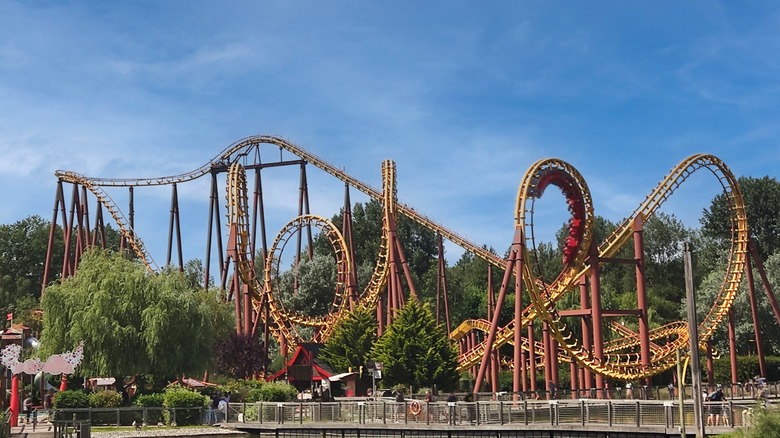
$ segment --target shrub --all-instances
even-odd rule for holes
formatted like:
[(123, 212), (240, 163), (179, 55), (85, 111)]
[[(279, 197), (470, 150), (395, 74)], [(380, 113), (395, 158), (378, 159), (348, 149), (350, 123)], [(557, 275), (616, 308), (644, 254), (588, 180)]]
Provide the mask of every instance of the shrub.
[(146, 417), (137, 418), (136, 421), (142, 421), (148, 424), (156, 424), (165, 420), (163, 413), (164, 395), (161, 393), (156, 393), (152, 394), (143, 394), (136, 397), (133, 403), (134, 406), (147, 408), (151, 408), (146, 410)]
[(57, 393), (55, 396), (53, 403), (55, 409), (84, 408), (88, 408), (90, 405), (90, 398), (84, 391), (78, 390), (68, 390)]
[(287, 383), (281, 382), (267, 382), (261, 386), (259, 390), (260, 394), (260, 401), (283, 402), (291, 401), (297, 398), (298, 391), (295, 387)]
[(246, 396), (245, 401), (249, 403), (255, 403), (253, 402), (263, 401), (263, 392), (261, 388), (257, 388), (249, 391), (249, 394)]
[(205, 397), (199, 393), (182, 388), (173, 387), (165, 391), (163, 398), (164, 399), (163, 406), (169, 409), (175, 409), (175, 414), (171, 414), (170, 410), (165, 412), (166, 423), (171, 424), (175, 418), (175, 422), (180, 426), (194, 424), (199, 424), (201, 416), (202, 410), (210, 401)]
[(134, 401), (133, 405), (141, 407), (163, 407), (164, 403), (164, 395), (160, 393), (153, 394), (145, 394), (137, 396)]
[(93, 393), (89, 395), (89, 405), (94, 408), (110, 408), (119, 407), (122, 401), (122, 396), (119, 392), (110, 390), (100, 391)]
[[(262, 387), (266, 383), (261, 380), (233, 380), (222, 386), (221, 390), (222, 394), (230, 392), (231, 396), (231, 402), (239, 402), (250, 401), (248, 398), (251, 391)], [(257, 401), (256, 399), (251, 401)]]
[(776, 438), (780, 437), (780, 414), (776, 411), (771, 412), (765, 409), (758, 409), (753, 420), (753, 427), (749, 428), (745, 436), (751, 438)]

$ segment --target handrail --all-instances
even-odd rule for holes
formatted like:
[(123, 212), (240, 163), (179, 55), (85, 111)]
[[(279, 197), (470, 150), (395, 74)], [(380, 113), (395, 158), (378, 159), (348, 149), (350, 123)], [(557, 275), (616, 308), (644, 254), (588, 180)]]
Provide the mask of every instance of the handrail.
[(12, 415), (10, 407), (3, 412), (2, 423), (0, 423), (0, 438), (6, 438), (10, 437), (11, 431), (11, 415)]

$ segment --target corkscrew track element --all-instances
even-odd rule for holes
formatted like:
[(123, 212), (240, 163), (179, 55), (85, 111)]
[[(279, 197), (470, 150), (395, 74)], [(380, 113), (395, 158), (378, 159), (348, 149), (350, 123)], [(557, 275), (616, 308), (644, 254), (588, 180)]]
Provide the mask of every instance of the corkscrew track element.
[[(574, 289), (581, 276), (591, 269), (591, 262), (587, 257), (587, 248), (579, 247), (579, 254), (571, 264), (567, 264), (556, 280), (545, 289), (539, 287), (540, 282), (531, 266), (525, 264), (523, 275), (525, 284), (538, 317), (549, 325), (551, 334), (562, 347), (580, 364), (600, 374), (616, 378), (631, 379), (646, 377), (666, 370), (676, 363), (675, 353), (678, 349), (687, 348), (688, 336), (683, 324), (662, 327), (651, 334), (651, 339), (656, 341), (669, 337), (673, 332), (677, 338), (653, 349), (650, 365), (640, 363), (638, 354), (620, 353), (618, 348), (611, 347), (602, 358), (593, 357), (592, 353), (583, 347), (556, 311), (555, 303), (563, 294)], [(598, 248), (598, 258), (610, 258), (628, 242), (632, 235), (632, 225), (635, 218), (650, 218), (662, 203), (692, 174), (699, 169), (707, 169), (715, 175), (722, 186), (730, 207), (732, 230), (732, 243), (724, 282), (712, 306), (698, 328), (702, 342), (711, 338), (717, 326), (731, 307), (745, 268), (747, 255), (748, 229), (745, 205), (736, 179), (725, 164), (714, 156), (701, 154), (690, 157), (674, 168), (659, 184), (629, 218), (623, 221), (616, 229)], [(541, 194), (535, 183), (540, 179), (533, 177), (546, 166), (555, 165), (565, 166), (557, 160), (547, 160), (534, 165), (526, 175), (518, 196), (516, 225), (526, 230), (526, 235), (533, 236), (532, 220), (533, 208), (528, 209), (528, 204)], [(586, 233), (593, 227), (593, 221), (585, 221)], [(571, 173), (571, 178), (576, 181), (580, 178), (578, 174)], [(536, 246), (532, 241), (525, 251)], [(523, 316), (524, 325), (531, 320)], [(526, 260), (531, 260), (527, 253)]]

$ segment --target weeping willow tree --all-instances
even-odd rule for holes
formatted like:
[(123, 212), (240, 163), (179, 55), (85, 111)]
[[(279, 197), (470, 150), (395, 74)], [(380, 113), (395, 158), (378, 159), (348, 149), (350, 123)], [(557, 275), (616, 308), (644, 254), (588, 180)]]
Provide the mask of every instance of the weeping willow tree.
[(157, 275), (148, 273), (142, 264), (116, 253), (95, 250), (85, 253), (76, 275), (46, 289), (42, 302), (44, 313), (41, 354), (45, 358), (52, 354), (73, 350), (80, 341), (84, 341), (84, 358), (77, 372), (84, 376), (115, 376), (120, 383), (124, 376), (142, 374), (169, 376), (204, 372), (209, 366), (215, 341), (227, 336), (234, 325), (230, 307), (219, 302), (215, 294), (192, 285), (184, 273), (171, 269)]

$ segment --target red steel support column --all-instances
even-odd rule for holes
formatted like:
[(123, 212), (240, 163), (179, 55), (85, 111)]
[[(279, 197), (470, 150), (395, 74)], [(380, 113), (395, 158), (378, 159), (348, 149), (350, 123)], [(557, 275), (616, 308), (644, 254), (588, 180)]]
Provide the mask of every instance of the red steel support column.
[[(211, 259), (211, 248), (216, 198), (216, 173), (212, 173), (212, 178), (208, 218), (207, 233), (206, 252), (204, 272), (204, 280), (203, 285), (204, 289), (209, 288)], [(217, 228), (217, 234), (220, 233), (219, 228)], [(219, 266), (221, 267), (222, 263), (220, 259)], [(220, 257), (221, 259), (221, 248), (220, 250)], [(220, 216), (218, 212), (216, 216)]]
[(55, 234), (57, 227), (57, 221), (58, 207), (62, 204), (64, 209), (64, 201), (62, 185), (62, 181), (58, 181), (56, 192), (52, 218), (47, 246), (46, 261), (45, 259), (44, 273), (41, 286), (41, 295), (45, 294), (45, 289), (48, 284), (49, 275), (53, 253), (53, 249)]
[(528, 376), (530, 388), (530, 392), (536, 392), (537, 388), (536, 379), (536, 350), (533, 325), (533, 321), (530, 321), (527, 330), (527, 340), (529, 348), (528, 358)]
[[(514, 239), (513, 246), (516, 251), (514, 255), (516, 259), (514, 264), (515, 286), (514, 319), (514, 339), (513, 361), (514, 365), (513, 372), (513, 400), (517, 400), (517, 395), (520, 391), (522, 386), (521, 380), (523, 376), (522, 375), (521, 365), (523, 361), (522, 348), (522, 312), (523, 278), (522, 274), (525, 261), (524, 256), (525, 248), (524, 246), (525, 242), (521, 227), (517, 227)], [(501, 305), (497, 304), (493, 317), (497, 320), (500, 312)]]
[(560, 395), (559, 378), (559, 362), (558, 358), (559, 352), (559, 346), (555, 338), (551, 336), (550, 342), (552, 354), (551, 360), (552, 368), (552, 379), (554, 386), (555, 384), (556, 393)]
[(73, 229), (75, 225), (74, 219), (76, 211), (76, 204), (78, 196), (78, 184), (73, 184), (73, 190), (70, 208), (69, 218), (65, 224), (63, 224), (64, 236), (64, 242), (65, 252), (63, 262), (62, 279), (66, 278), (74, 274), (75, 260), (74, 262), (75, 256), (71, 251), (71, 247), (73, 235)]
[(578, 375), (579, 375), (578, 367), (576, 361), (572, 358), (570, 362), (570, 372), (571, 380), (570, 378), (571, 392), (571, 399), (577, 399), (579, 395)]
[[(592, 343), (593, 326), (592, 321), (590, 316), (582, 316), (582, 347), (593, 356), (593, 341)], [(590, 302), (588, 294), (588, 284), (584, 274), (580, 279), (580, 309), (585, 310), (590, 310)], [(582, 367), (580, 370), (580, 388), (588, 391), (585, 397), (590, 397), (589, 391), (593, 386), (593, 376), (588, 368)]]
[(774, 315), (779, 325), (780, 323), (780, 307), (773, 293), (764, 268), (763, 264), (752, 240), (748, 240), (748, 246), (750, 253), (753, 256), (753, 260), (758, 271), (764, 287), (765, 292), (773, 310)]
[(129, 185), (129, 202), (128, 221), (130, 228), (129, 232), (131, 237), (135, 239), (134, 214), (134, 187)]
[[(231, 289), (235, 292), (236, 296), (234, 302), (235, 314), (236, 328), (236, 332), (240, 334), (242, 333), (247, 334), (247, 333), (243, 331), (244, 326), (243, 322), (241, 309), (242, 305), (242, 301), (239, 296), (240, 291), (242, 286), (239, 279), (239, 273), (234, 270), (232, 277), (232, 285)], [(237, 266), (237, 262), (235, 265)]]
[[(445, 259), (444, 256), (443, 239), (440, 233), (437, 233), (438, 247), (438, 270), (437, 293), (437, 313), (436, 317), (438, 325), (440, 318), (440, 300), (443, 299), (443, 304), (445, 316), (445, 325), (447, 334), (451, 333), (450, 317), (449, 313), (447, 284)], [(491, 281), (489, 278), (489, 289), (491, 286)]]
[[(651, 360), (648, 313), (648, 307), (646, 287), (643, 236), (643, 230), (644, 220), (641, 214), (634, 219), (633, 228), (634, 254), (636, 262), (637, 305), (639, 313), (639, 320), (640, 359), (644, 369), (649, 369)], [(648, 377), (644, 379), (644, 385), (649, 388), (652, 380)]]
[(183, 262), (181, 238), (180, 216), (179, 214), (178, 195), (177, 184), (173, 182), (172, 187), (171, 208), (170, 212), (169, 229), (168, 243), (166, 264), (171, 264), (173, 245), (173, 236), (176, 235), (177, 239), (176, 241), (177, 245), (179, 269), (183, 272)]
[[(521, 372), (522, 390), (524, 394), (529, 390), (528, 387), (528, 353), (525, 351), (521, 351)], [(518, 393), (515, 391), (513, 387), (513, 392)], [(515, 364), (515, 368), (519, 365)]]
[[(408, 265), (401, 243), (400, 239), (397, 238), (397, 232), (396, 235), (395, 244), (397, 251), (398, 255), (398, 259), (403, 272), (406, 279), (410, 297), (418, 297), (415, 286), (412, 279), (411, 272)], [(402, 289), (399, 289), (400, 293), (400, 300), (402, 304), (401, 308), (405, 302), (403, 294)], [(399, 285), (400, 283), (400, 276), (399, 278)]]
[(20, 411), (19, 388), (19, 375), (15, 373), (12, 377), (11, 389), (10, 410), (11, 417), (10, 420), (10, 427), (18, 427), (18, 419)]
[(707, 340), (706, 345), (706, 362), (708, 377), (708, 383), (709, 391), (713, 392), (715, 389), (716, 380), (714, 374), (714, 370), (713, 349), (711, 340)]
[(246, 336), (252, 333), (253, 309), (250, 288), (248, 284), (242, 284), (243, 302), (243, 315), (242, 313), (243, 321), (243, 332)]
[[(514, 244), (518, 242), (518, 236), (522, 236), (519, 227), (516, 231), (515, 241), (511, 252), (510, 252), (500, 290), (496, 302), (496, 307), (494, 310), (491, 324), (485, 344), (483, 355), (475, 381), (474, 392), (478, 392), (484, 378), (495, 339), (498, 327), (498, 323), (500, 316), (500, 311), (505, 301), (508, 284), (512, 274), (512, 269), (518, 255), (517, 249)], [(515, 389), (517, 385), (515, 382)]]
[(552, 352), (550, 335), (549, 330), (549, 326), (546, 322), (542, 322), (542, 339), (544, 355), (544, 374), (545, 386), (544, 390), (546, 395), (545, 399), (551, 399), (552, 397), (551, 389), (552, 377)]
[[(590, 276), (591, 296), (591, 304), (593, 319), (593, 346), (594, 358), (600, 362), (604, 362), (604, 350), (603, 346), (604, 339), (602, 333), (602, 311), (600, 291), (600, 265), (597, 247), (595, 241), (591, 244), (589, 261), (591, 266)], [(604, 382), (604, 376), (596, 372), (596, 380), (597, 398), (603, 398)]]
[[(473, 330), (469, 333), (470, 340), (469, 349), (469, 350), (473, 350), (478, 344), (479, 343), (477, 339), (477, 332)], [(477, 365), (473, 365), (471, 370), (472, 376), (476, 376), (479, 370), (479, 368)], [(480, 392), (479, 390), (476, 390), (475, 393)]]
[[(589, 315), (582, 318), (581, 324), (583, 340), (582, 338), (583, 348), (592, 353), (592, 319)], [(586, 277), (583, 275), (580, 280), (579, 286), (580, 292), (580, 304), (582, 310), (590, 310), (589, 294)], [(586, 367), (582, 367), (580, 370), (581, 380), (579, 387), (588, 391), (587, 397), (589, 397), (589, 391), (592, 387), (593, 378), (591, 370)]]
[(351, 203), (349, 191), (349, 184), (345, 183), (345, 187), (344, 210), (342, 220), (342, 233), (348, 245), (350, 260), (349, 273), (346, 286), (350, 311), (354, 311), (355, 306), (359, 299), (357, 290), (356, 265), (354, 246), (354, 241), (352, 223), (353, 222), (351, 208)]
[(737, 388), (738, 378), (737, 355), (734, 312), (732, 307), (728, 313), (728, 329), (729, 347), (731, 379), (731, 384), (732, 394), (734, 394)]
[(85, 186), (81, 186), (82, 195), (79, 197), (77, 209), (77, 231), (76, 254), (74, 269), (74, 276), (78, 268), (78, 264), (84, 253), (88, 248), (88, 238), (89, 234), (88, 230), (89, 226), (89, 222), (87, 202), (87, 190)]
[(390, 270), (387, 287), (388, 302), (387, 309), (387, 326), (391, 325), (394, 319), (395, 313), (399, 305), (397, 300), (398, 278), (398, 273), (395, 249), (392, 239), (394, 237), (391, 231), (391, 237), (388, 243), (390, 248), (388, 261)]
[(377, 318), (377, 337), (381, 337), (383, 335), (385, 326), (384, 311), (383, 299), (381, 294), (377, 301), (377, 308), (376, 312)]
[[(488, 265), (487, 273), (488, 275), (488, 321), (492, 324), (493, 313), (496, 307), (495, 305), (496, 299), (493, 281), (493, 272), (492, 265)], [(499, 391), (499, 379), (500, 363), (497, 349), (491, 352), (491, 365), (490, 369), (491, 373), (491, 387), (494, 394)]]
[(103, 208), (100, 202), (96, 199), (95, 206), (96, 212), (94, 230), (93, 228), (92, 244), (93, 248), (98, 246), (98, 240), (100, 240), (100, 246), (103, 250), (107, 247), (106, 242), (105, 226), (103, 216)]
[(752, 270), (751, 260), (748, 256), (746, 259), (746, 269), (748, 288), (752, 317), (754, 322), (753, 326), (756, 346), (756, 353), (759, 360), (760, 372), (762, 377), (766, 377), (766, 371), (767, 371), (765, 358), (763, 350), (763, 343), (761, 335), (761, 331), (759, 325), (760, 321), (759, 320), (758, 308), (755, 290), (755, 285)]

